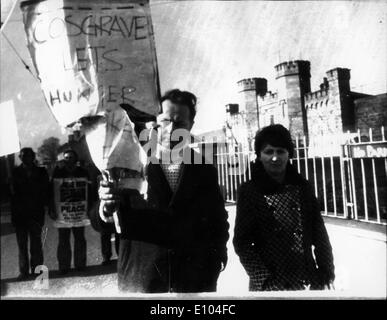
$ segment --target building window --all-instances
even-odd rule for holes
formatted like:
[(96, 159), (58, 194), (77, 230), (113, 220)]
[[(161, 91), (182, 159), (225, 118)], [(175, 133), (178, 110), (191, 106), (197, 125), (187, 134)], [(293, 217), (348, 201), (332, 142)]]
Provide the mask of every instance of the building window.
[(270, 125), (273, 125), (274, 123), (274, 115), (270, 115)]

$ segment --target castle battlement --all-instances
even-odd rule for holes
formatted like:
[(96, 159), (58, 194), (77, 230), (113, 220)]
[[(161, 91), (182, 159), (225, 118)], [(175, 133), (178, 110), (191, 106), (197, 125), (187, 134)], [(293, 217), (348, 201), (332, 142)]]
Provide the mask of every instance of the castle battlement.
[(247, 79), (243, 79), (237, 82), (238, 86), (239, 88), (240, 86), (240, 91), (252, 90), (256, 90), (256, 82), (258, 78), (245, 78)]
[(267, 91), (267, 92), (264, 96), (260, 97), (261, 100), (265, 102), (273, 102), (278, 100), (278, 94), (277, 92)]
[(238, 86), (239, 86), (240, 90), (239, 92), (246, 91), (250, 91), (255, 90), (258, 95), (262, 96), (266, 94), (267, 90), (267, 80), (264, 78), (257, 78), (253, 77), (255, 78), (249, 78), (243, 79), (237, 82)]
[(283, 62), (275, 66), (275, 67), (277, 74), (276, 78), (289, 75), (301, 74), (305, 76), (309, 76), (310, 78), (310, 62), (305, 60), (294, 60), (296, 61), (291, 61)]
[(329, 93), (329, 89), (328, 88), (324, 88), (313, 92), (307, 93), (304, 96), (306, 104), (307, 103), (313, 102), (316, 101), (316, 102), (321, 100), (321, 98), (323, 98), (327, 97)]
[(344, 68), (336, 68), (329, 70), (326, 73), (329, 81), (330, 80), (337, 79), (341, 80), (345, 80), (349, 81), (350, 79), (350, 69)]
[[(245, 130), (251, 142), (257, 129), (275, 123), (280, 123), (287, 127), (293, 136), (304, 135), (311, 139), (317, 135), (351, 129), (358, 119), (366, 118), (369, 123), (380, 125), (378, 114), (384, 114), (385, 98), (375, 103), (380, 107), (377, 112), (371, 112), (368, 101), (358, 101), (359, 105), (354, 106), (354, 99), (361, 100), (362, 95), (350, 91), (350, 69), (336, 67), (325, 72), (319, 86), (312, 92), (310, 84), (310, 62), (305, 60), (294, 60), (279, 63), (275, 67), (276, 85), (276, 92), (269, 91), (267, 87), (267, 80), (263, 78), (252, 77), (238, 81), (240, 109), (236, 104), (230, 104), (226, 106), (228, 119), (234, 120), (233, 124)], [(245, 121), (237, 121), (238, 116)]]

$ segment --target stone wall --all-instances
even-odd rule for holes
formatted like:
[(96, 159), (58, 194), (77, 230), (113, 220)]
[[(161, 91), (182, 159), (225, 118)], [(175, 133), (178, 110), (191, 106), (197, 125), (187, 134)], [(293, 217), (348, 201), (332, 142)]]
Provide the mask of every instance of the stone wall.
[(379, 94), (381, 95), (372, 96), (359, 99), (355, 100), (355, 127), (359, 129), (362, 136), (369, 136), (369, 128), (372, 128), (374, 134), (373, 136), (374, 140), (381, 140), (381, 126), (387, 127), (387, 94)]

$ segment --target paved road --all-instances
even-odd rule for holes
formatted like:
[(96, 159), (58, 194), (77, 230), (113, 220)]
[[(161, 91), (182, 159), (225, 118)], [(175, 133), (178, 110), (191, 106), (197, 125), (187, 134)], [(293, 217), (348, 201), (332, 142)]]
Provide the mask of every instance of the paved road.
[(87, 269), (83, 272), (77, 272), (73, 270), (66, 276), (59, 275), (56, 254), (58, 241), (57, 230), (52, 224), (51, 218), (46, 218), (46, 223), (43, 229), (44, 251), (45, 265), (48, 269), (49, 289), (35, 290), (34, 285), (38, 284), (43, 285), (43, 282), (35, 282), (33, 277), (30, 281), (17, 282), (16, 278), (18, 275), (18, 253), (15, 233), (10, 221), (10, 215), (1, 215), (1, 283), (2, 295), (18, 296), (21, 295), (34, 296), (35, 294), (52, 295), (70, 295), (74, 292), (79, 292), (81, 295), (89, 291), (99, 291), (114, 290), (116, 286), (116, 277), (115, 268), (116, 256), (113, 248), (113, 263), (109, 266), (101, 266), (102, 258), (100, 247), (100, 238), (98, 233), (90, 226), (86, 227), (87, 251)]
[[(13, 297), (59, 297), (96, 296), (115, 297), (119, 296), (116, 285), (117, 281), (114, 264), (107, 266), (101, 266), (102, 259), (100, 251), (99, 235), (90, 226), (86, 228), (86, 235), (88, 247), (88, 266), (86, 271), (81, 273), (74, 271), (64, 277), (57, 273), (56, 249), (57, 245), (57, 230), (52, 226), (52, 222), (48, 218), (45, 227), (47, 234), (44, 246), (45, 264), (49, 270), (48, 277), (48, 282), (34, 280), (19, 282), (14, 279), (18, 276), (17, 249), (14, 231), (10, 223), (10, 215), (2, 215), (1, 220), (1, 282), (2, 296)], [(351, 228), (335, 223), (328, 222), (327, 227), (334, 250), (337, 279), (336, 284), (336, 294), (340, 296), (363, 296), (386, 297), (386, 234)], [(227, 268), (221, 275), (218, 282), (218, 293), (224, 296), (246, 296), (248, 292), (248, 278), (233, 249), (231, 240), (228, 244), (229, 260)], [(228, 206), (231, 238), (234, 225), (235, 213), (235, 206)], [(48, 283), (48, 287), (43, 286)]]

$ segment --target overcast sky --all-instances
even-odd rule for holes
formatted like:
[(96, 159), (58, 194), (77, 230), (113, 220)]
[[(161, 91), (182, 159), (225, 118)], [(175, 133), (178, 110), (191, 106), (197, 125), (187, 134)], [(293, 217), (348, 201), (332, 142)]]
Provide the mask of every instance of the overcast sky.
[(386, 1), (206, 1), (189, 1), (180, 3), (160, 4), (154, 3), (152, 10), (162, 88), (180, 87), (195, 92), (200, 100), (196, 131), (203, 131), (222, 125), (224, 105), (236, 100), (236, 82), (245, 77), (263, 77), (268, 79), (270, 90), (275, 90), (274, 65), (281, 61), (302, 59), (311, 61), (312, 90), (317, 90), (327, 70), (337, 67), (351, 68), (351, 85), (354, 90), (375, 93), (386, 92), (386, 38)]
[[(225, 104), (237, 101), (237, 81), (246, 77), (263, 77), (268, 79), (269, 90), (275, 91), (274, 65), (282, 61), (302, 59), (311, 61), (312, 90), (317, 90), (327, 70), (337, 67), (351, 68), (351, 85), (353, 90), (374, 94), (386, 92), (386, 72), (387, 36), (386, 23), (387, 1), (375, 1), (193, 1), (151, 1), (152, 16), (154, 27), (162, 91), (176, 87), (194, 92), (199, 98), (198, 111), (194, 132), (198, 133), (219, 128), (223, 125)], [(38, 85), (25, 69), (7, 43), (1, 38), (1, 101), (14, 98), (16, 105), (16, 115), (19, 122), (19, 135), (23, 144), (27, 143), (36, 146), (45, 136), (60, 135), (60, 131), (44, 102)], [(18, 4), (15, 12), (3, 30), (24, 59), (30, 63)], [(10, 8), (9, 1), (2, 1), (2, 9)], [(35, 140), (31, 142), (31, 132)]]

